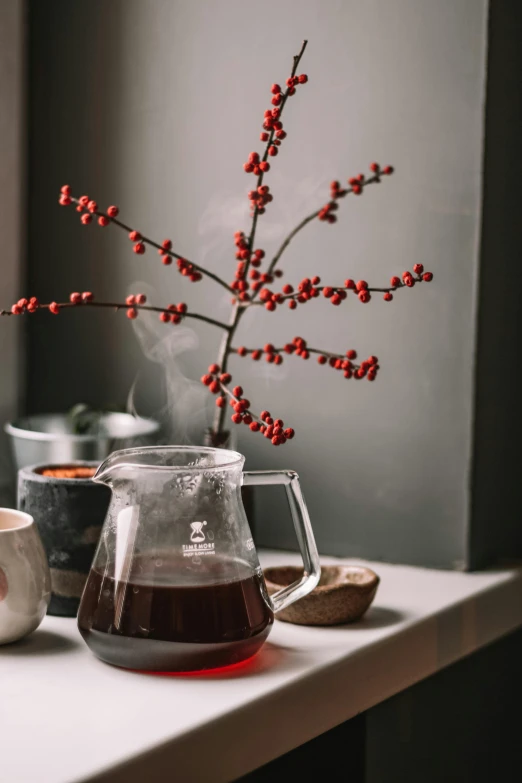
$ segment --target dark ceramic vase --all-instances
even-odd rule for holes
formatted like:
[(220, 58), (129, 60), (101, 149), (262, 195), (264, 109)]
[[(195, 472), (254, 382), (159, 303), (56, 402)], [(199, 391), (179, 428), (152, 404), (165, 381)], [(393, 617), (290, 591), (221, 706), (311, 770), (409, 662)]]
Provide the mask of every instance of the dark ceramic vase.
[(43, 475), (44, 470), (56, 471), (60, 468), (82, 473), (88, 472), (75, 469), (97, 469), (98, 462), (74, 462), (65, 466), (49, 465), (36, 465), (23, 468), (18, 472), (18, 508), (34, 517), (49, 561), (51, 577), (52, 594), (48, 614), (72, 617), (76, 616), (83, 588), (88, 575), (109, 503), (111, 494), (108, 487), (93, 482), (90, 477), (70, 477)]

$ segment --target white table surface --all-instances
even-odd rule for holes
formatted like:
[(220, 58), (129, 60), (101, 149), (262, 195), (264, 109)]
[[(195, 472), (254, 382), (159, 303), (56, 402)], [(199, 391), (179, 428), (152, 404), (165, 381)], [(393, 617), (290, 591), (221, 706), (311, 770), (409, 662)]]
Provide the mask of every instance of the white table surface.
[[(158, 676), (128, 672), (100, 663), (84, 645), (72, 619), (47, 617), (38, 631), (24, 641), (0, 648), (0, 783), (79, 783), (85, 781), (120, 783), (142, 782), (215, 783), (232, 780), (294, 748), (522, 625), (522, 568), (516, 568), (471, 574), (463, 574), (376, 563), (371, 565), (382, 579), (374, 604), (364, 619), (356, 625), (321, 629), (295, 626), (278, 622), (258, 656), (235, 671), (220, 675)], [(295, 555), (264, 552), (262, 565), (299, 562)], [(323, 558), (323, 562), (359, 562)]]

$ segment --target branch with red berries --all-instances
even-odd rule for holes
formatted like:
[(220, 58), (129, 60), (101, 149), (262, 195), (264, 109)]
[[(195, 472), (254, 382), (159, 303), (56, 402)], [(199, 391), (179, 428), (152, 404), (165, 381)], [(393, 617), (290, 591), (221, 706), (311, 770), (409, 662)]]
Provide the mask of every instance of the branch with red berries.
[(357, 353), (354, 349), (349, 349), (343, 354), (323, 350), (311, 347), (302, 337), (295, 337), (292, 341), (281, 347), (276, 347), (270, 343), (265, 344), (263, 348), (248, 348), (244, 346), (232, 348), (231, 352), (241, 357), (250, 356), (252, 360), (259, 361), (264, 357), (266, 362), (277, 365), (283, 364), (284, 354), (299, 357), (304, 360), (309, 360), (312, 354), (317, 355), (317, 364), (326, 365), (334, 369), (344, 371), (344, 377), (348, 379), (353, 378), (360, 379), (366, 377), (371, 381), (375, 380), (379, 367), (377, 356), (372, 356), (358, 364), (356, 363)]
[(294, 429), (285, 427), (282, 418), (274, 419), (266, 409), (258, 415), (254, 413), (240, 386), (229, 387), (232, 377), (228, 370), (230, 356), (251, 357), (255, 362), (263, 358), (276, 366), (283, 363), (286, 354), (307, 360), (314, 354), (319, 364), (343, 372), (345, 378), (374, 380), (380, 367), (376, 356), (358, 363), (355, 349), (337, 353), (312, 347), (300, 336), (278, 348), (268, 342), (263, 348), (233, 347), (233, 341), (242, 318), (251, 306), (262, 306), (271, 313), (284, 303), (292, 310), (321, 295), (337, 306), (347, 299), (351, 291), (361, 303), (368, 303), (376, 292), (382, 293), (385, 301), (390, 302), (397, 290), (432, 280), (433, 276), (418, 263), (400, 276), (391, 277), (389, 286), (377, 287), (347, 278), (342, 285), (323, 285), (319, 276), (303, 278), (295, 288), (287, 282), (279, 291), (269, 288), (284, 274), (278, 265), (285, 251), (297, 234), (316, 220), (335, 225), (340, 200), (349, 195), (361, 196), (369, 185), (378, 184), (393, 173), (393, 167), (371, 162), (369, 177), (362, 174), (348, 178), (345, 187), (337, 180), (330, 183), (330, 199), (300, 221), (284, 240), (267, 265), (267, 252), (256, 244), (258, 221), (275, 197), (264, 180), (271, 167), (270, 161), (280, 154), (288, 134), (283, 124), (283, 114), (288, 102), (309, 81), (306, 74), (297, 74), (307, 44), (305, 40), (300, 51), (293, 59), (291, 71), (283, 86), (275, 82), (271, 88), (270, 106), (264, 111), (260, 140), (264, 146), (261, 152), (252, 151), (243, 166), (246, 173), (255, 177), (255, 185), (247, 194), (250, 206), (251, 225), (248, 231), (238, 230), (234, 235), (236, 266), (233, 280), (229, 283), (213, 271), (190, 260), (173, 248), (172, 239), (156, 241), (119, 219), (119, 207), (113, 205), (101, 210), (96, 201), (87, 195), (74, 197), (70, 185), (62, 186), (58, 202), (63, 206), (74, 206), (83, 225), (97, 224), (101, 229), (113, 225), (127, 233), (134, 253), (141, 256), (150, 247), (156, 249), (164, 266), (169, 268), (175, 260), (178, 272), (194, 284), (208, 277), (232, 294), (232, 310), (227, 324), (206, 314), (192, 312), (184, 302), (163, 307), (148, 305), (144, 293), (129, 295), (123, 302), (97, 302), (91, 292), (72, 292), (66, 302), (40, 303), (36, 297), (22, 298), (9, 309), (0, 311), (0, 315), (24, 315), (46, 310), (55, 315), (68, 308), (96, 307), (124, 311), (129, 319), (135, 320), (142, 311), (155, 312), (164, 324), (178, 325), (186, 318), (196, 319), (218, 328), (223, 333), (216, 361), (201, 380), (216, 397), (216, 409), (210, 442), (218, 447), (227, 441), (226, 419), (228, 406), (232, 407), (231, 421), (235, 424), (246, 424), (252, 432), (259, 432), (277, 446), (294, 437)]

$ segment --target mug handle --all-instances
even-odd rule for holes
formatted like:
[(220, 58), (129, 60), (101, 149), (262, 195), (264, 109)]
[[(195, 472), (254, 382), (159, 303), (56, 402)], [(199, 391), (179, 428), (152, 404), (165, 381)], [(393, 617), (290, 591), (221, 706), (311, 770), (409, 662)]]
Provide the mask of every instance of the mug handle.
[(271, 597), (272, 608), (275, 613), (281, 610), (310, 593), (318, 584), (321, 572), (319, 556), (306, 505), (301, 491), (298, 474), (293, 471), (282, 471), (244, 471), (243, 476), (243, 485), (284, 485), (287, 496), (304, 566), (304, 573), (302, 578), (274, 593)]

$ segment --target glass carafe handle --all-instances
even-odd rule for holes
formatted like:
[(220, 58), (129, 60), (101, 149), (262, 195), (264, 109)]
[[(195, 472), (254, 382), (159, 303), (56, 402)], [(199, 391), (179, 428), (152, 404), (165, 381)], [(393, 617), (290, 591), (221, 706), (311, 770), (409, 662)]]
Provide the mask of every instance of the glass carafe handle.
[(319, 557), (306, 505), (301, 491), (298, 474), (293, 471), (247, 471), (243, 473), (243, 485), (285, 485), (288, 500), (304, 566), (304, 573), (302, 578), (274, 593), (271, 597), (273, 611), (277, 612), (310, 593), (318, 584), (321, 571)]

